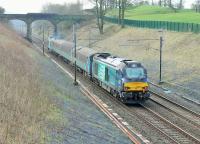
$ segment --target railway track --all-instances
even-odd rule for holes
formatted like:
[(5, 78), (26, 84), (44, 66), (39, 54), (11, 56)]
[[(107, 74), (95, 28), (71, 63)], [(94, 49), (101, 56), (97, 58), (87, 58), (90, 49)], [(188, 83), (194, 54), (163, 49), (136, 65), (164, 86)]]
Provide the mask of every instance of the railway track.
[(137, 109), (137, 114), (141, 116), (141, 118), (146, 119), (146, 123), (147, 122), (153, 126), (153, 127), (157, 129), (162, 133), (172, 140), (173, 140), (174, 143), (181, 144), (188, 144), (195, 143), (199, 144), (200, 142), (197, 138), (196, 138), (179, 127), (175, 125), (163, 117), (159, 114), (153, 111), (147, 107), (143, 105), (141, 106), (145, 109)]
[(145, 105), (141, 104), (141, 107), (128, 107), (109, 94), (108, 92), (103, 90), (104, 91), (103, 94), (101, 88), (99, 88), (98, 93), (100, 93), (105, 96), (112, 101), (118, 106), (120, 106), (120, 108), (127, 112), (128, 110), (129, 115), (134, 118), (136, 116), (138, 117), (148, 125), (155, 129), (160, 133), (170, 140), (174, 143), (179, 144), (200, 144), (200, 140), (199, 140), (190, 134), (183, 130), (166, 119), (157, 113), (153, 111), (147, 107)]
[(184, 96), (181, 96), (181, 97), (189, 102), (198, 106), (200, 106), (200, 102), (195, 101), (191, 99)]
[[(128, 111), (130, 116), (131, 115), (134, 119), (135, 115), (138, 117), (148, 125), (149, 125), (158, 131), (174, 143), (179, 144), (200, 144), (200, 140), (196, 138), (190, 134), (166, 119), (159, 114), (153, 111), (149, 108), (142, 104), (141, 105), (142, 108), (134, 107), (128, 107), (123, 104), (117, 100), (112, 96), (105, 91), (103, 95), (110, 99), (112, 99), (112, 101), (115, 101), (116, 105), (121, 107), (124, 111)], [(99, 91), (101, 91), (100, 89)]]
[[(196, 138), (190, 134), (186, 132), (163, 117), (157, 113), (153, 111), (144, 105), (141, 104), (141, 107), (143, 108), (128, 107), (121, 103), (111, 96), (107, 92), (103, 92), (104, 97), (105, 96), (110, 99), (111, 98), (113, 102), (114, 102), (126, 111), (128, 111), (130, 116), (135, 117), (136, 114), (142, 121), (143, 121), (158, 131), (163, 135), (169, 139), (174, 143), (180, 144), (189, 143), (195, 143), (200, 144), (200, 140)], [(199, 117), (200, 116), (195, 114), (197, 113), (195, 113), (190, 111), (186, 108), (182, 106), (179, 106), (176, 104), (179, 108), (180, 109), (184, 109), (184, 113), (181, 113), (180, 115), (179, 111), (176, 111), (176, 114), (183, 116), (187, 111), (188, 116), (187, 117), (188, 121), (189, 121), (196, 124), (196, 122), (199, 126), (199, 121), (196, 120), (198, 120), (197, 118), (194, 122), (190, 119), (194, 116), (191, 116), (191, 113), (197, 117), (198, 119)], [(169, 102), (169, 100), (165, 100), (174, 105), (176, 105), (173, 103)], [(39, 38), (37, 39), (41, 41)], [(166, 104), (165, 107), (167, 108)], [(102, 91), (103, 90), (98, 90), (101, 91)], [(164, 106), (164, 105), (165, 104), (161, 105)], [(100, 93), (101, 94), (102, 92), (100, 92)]]
[(151, 97), (150, 99), (154, 102), (169, 110), (170, 111), (171, 111), (177, 115), (185, 119), (191, 123), (195, 125), (196, 125), (196, 127), (200, 129), (200, 115), (197, 113), (173, 101), (172, 101), (168, 98), (155, 92), (151, 91), (152, 96)]
[[(176, 93), (173, 94), (177, 95), (182, 98), (189, 102), (189, 103), (194, 104), (198, 106), (200, 106), (200, 103), (197, 101), (191, 99), (185, 96), (179, 95)], [(162, 87), (157, 85), (158, 84), (155, 84), (151, 82), (150, 83), (151, 85), (158, 88), (163, 90), (164, 91), (168, 91), (168, 89)], [(177, 86), (176, 84), (175, 86)]]
[[(120, 105), (121, 109), (122, 109), (127, 112), (128, 111), (129, 111), (129, 115), (134, 118), (135, 116), (135, 114), (143, 121), (157, 130), (166, 137), (175, 143), (179, 144), (186, 143), (200, 143), (200, 141), (196, 138), (191, 135), (169, 121), (147, 107), (143, 105), (140, 105), (144, 108), (143, 109), (134, 107), (128, 107), (123, 104), (120, 102), (106, 91), (101, 89), (101, 88), (94, 83), (92, 83), (98, 87), (99, 88), (93, 88), (98, 93), (104, 96), (105, 96), (112, 101), (116, 103), (117, 107), (118, 106)], [(89, 79), (88, 80), (88, 82), (91, 82)], [(135, 110), (136, 109), (138, 110)]]

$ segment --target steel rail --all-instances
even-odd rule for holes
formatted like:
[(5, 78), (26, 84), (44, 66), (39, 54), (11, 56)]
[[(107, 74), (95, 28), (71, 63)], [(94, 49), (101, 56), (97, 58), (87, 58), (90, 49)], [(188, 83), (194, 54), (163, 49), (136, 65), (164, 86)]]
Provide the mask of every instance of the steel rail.
[[(191, 99), (184, 96), (182, 96), (180, 97), (186, 100), (191, 103), (196, 104), (194, 105), (200, 106), (200, 103)], [(165, 91), (168, 91), (168, 89), (162, 87), (152, 82), (149, 82), (150, 84), (156, 87)], [(179, 96), (176, 92), (175, 95)], [(175, 84), (174, 86), (176, 86)]]
[(178, 103), (171, 100), (165, 96), (161, 94), (156, 93), (158, 92), (150, 91), (150, 93), (154, 94), (154, 95), (167, 101), (172, 104), (176, 105), (176, 106), (181, 108), (186, 111), (187, 111), (192, 114), (199, 118), (200, 118), (200, 114), (197, 113), (191, 110), (180, 104), (178, 104)]
[(168, 124), (169, 125), (174, 128), (181, 133), (194, 142), (198, 144), (200, 144), (200, 140), (196, 138), (190, 134), (183, 130), (179, 127), (169, 121), (163, 117), (159, 114), (155, 112), (144, 105), (142, 104), (140, 105), (143, 107), (151, 113), (160, 119), (164, 122)]
[[(189, 118), (187, 117), (188, 115), (186, 113), (188, 112), (185, 113), (186, 115), (183, 114), (185, 112), (182, 112), (183, 113), (181, 114), (176, 111), (176, 108), (174, 108), (167, 106), (158, 100), (158, 101), (154, 99), (151, 97), (150, 100), (159, 105), (163, 107), (167, 110), (173, 113), (183, 119), (189, 122), (194, 125), (194, 126), (199, 128), (200, 130), (200, 124), (199, 124), (200, 123), (200, 119), (196, 119), (196, 120), (195, 122), (193, 118)], [(199, 122), (198, 124), (198, 122), (199, 120)]]

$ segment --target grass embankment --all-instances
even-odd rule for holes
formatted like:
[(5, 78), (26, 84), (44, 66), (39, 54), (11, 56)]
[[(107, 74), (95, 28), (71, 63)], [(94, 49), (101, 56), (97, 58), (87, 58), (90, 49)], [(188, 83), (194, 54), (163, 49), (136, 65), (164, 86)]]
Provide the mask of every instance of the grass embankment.
[[(175, 22), (194, 23), (200, 23), (200, 13), (196, 13), (192, 10), (177, 10), (176, 12), (172, 9), (171, 8), (167, 8), (156, 6), (140, 6), (138, 7), (130, 7), (126, 9), (125, 14), (125, 19), (137, 20), (141, 20), (160, 21), (166, 21)], [(108, 12), (107, 16), (114, 16), (114, 17), (118, 16), (118, 10), (116, 9), (114, 10), (110, 10), (112, 11)]]
[(45, 134), (42, 125), (44, 122), (45, 117), (44, 116), (48, 110), (49, 104), (47, 97), (47, 93), (44, 91), (44, 87), (40, 79), (38, 71), (39, 69), (37, 65), (34, 61), (30, 52), (29, 44), (23, 40), (13, 32), (9, 30), (0, 24), (0, 31), (1, 29), (0, 38), (0, 114), (0, 143), (17, 143), (21, 144), (34, 143), (42, 143)]

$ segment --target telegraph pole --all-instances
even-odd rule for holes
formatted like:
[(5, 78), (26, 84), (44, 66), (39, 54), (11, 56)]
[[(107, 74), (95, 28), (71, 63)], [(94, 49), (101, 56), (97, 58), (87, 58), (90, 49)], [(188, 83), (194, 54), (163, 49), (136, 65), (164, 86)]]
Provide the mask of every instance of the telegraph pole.
[(163, 83), (162, 76), (162, 61), (163, 63), (162, 59), (163, 45), (163, 40), (164, 42), (163, 37), (163, 30), (161, 30), (157, 31), (161, 33), (160, 36), (160, 67), (159, 80), (159, 84), (162, 84)]
[(76, 58), (76, 45), (77, 47), (76, 40), (76, 35), (75, 24), (73, 24), (73, 35), (74, 49), (74, 83), (73, 83), (76, 87), (78, 85), (77, 78), (77, 71)]
[[(142, 41), (160, 41), (160, 49), (155, 49), (153, 50), (159, 51), (160, 55), (159, 66), (159, 84), (162, 84), (163, 83), (162, 74), (162, 67), (163, 59), (162, 61), (163, 56), (162, 58), (163, 46), (164, 39), (163, 36), (163, 30), (159, 30), (158, 32), (162, 33), (160, 35), (160, 39), (145, 39), (131, 40), (127, 40), (130, 41), (137, 41), (135, 42)], [(129, 46), (127, 45), (121, 45), (124, 46)]]
[(160, 36), (160, 71), (159, 82), (160, 84), (163, 83), (162, 78), (162, 54), (163, 42), (163, 38), (164, 37)]
[(44, 31), (45, 33), (44, 27), (44, 23), (43, 25), (43, 40), (42, 44), (43, 48), (43, 56), (44, 54), (45, 42), (45, 36)]

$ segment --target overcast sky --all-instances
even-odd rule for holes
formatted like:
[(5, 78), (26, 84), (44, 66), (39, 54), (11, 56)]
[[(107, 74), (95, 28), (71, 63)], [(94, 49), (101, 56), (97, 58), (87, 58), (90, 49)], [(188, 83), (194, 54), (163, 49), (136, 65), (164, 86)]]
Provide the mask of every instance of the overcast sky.
[[(0, 6), (4, 7), (6, 9), (6, 13), (21, 13), (36, 12), (40, 12), (42, 8), (43, 5), (47, 3), (56, 3), (63, 4), (64, 2), (69, 3), (74, 3), (78, 1), (76, 0), (0, 0)], [(84, 4), (84, 8), (88, 8), (92, 6), (89, 2), (89, 0), (79, 0)], [(194, 0), (185, 0), (185, 7), (187, 7), (187, 8), (191, 6), (192, 2), (196, 1)]]
[[(5, 7), (6, 13), (21, 13), (36, 12), (40, 12), (41, 10), (43, 5), (47, 3), (55, 3), (59, 4), (68, 3), (75, 3), (78, 1), (76, 0), (0, 0), (0, 7), (1, 5), (4, 9)], [(88, 8), (92, 6), (90, 2), (89, 4), (89, 0), (80, 0), (80, 2), (84, 4), (84, 8)]]

